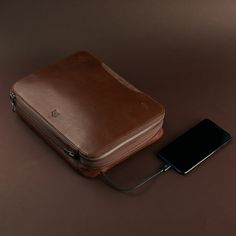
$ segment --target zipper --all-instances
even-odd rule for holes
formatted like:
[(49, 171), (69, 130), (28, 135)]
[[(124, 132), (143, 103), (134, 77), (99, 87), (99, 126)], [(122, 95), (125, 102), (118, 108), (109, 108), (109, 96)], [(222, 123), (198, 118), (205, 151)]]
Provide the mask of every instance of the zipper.
[(11, 102), (12, 107), (12, 111), (15, 112), (16, 110), (16, 96), (14, 92), (12, 91), (10, 91), (10, 94), (9, 94)]
[(17, 101), (17, 110), (19, 114), (28, 121), (33, 128), (34, 128), (41, 134), (45, 137), (45, 135), (47, 140), (56, 146), (61, 150), (68, 156), (76, 160), (79, 160), (81, 156), (79, 152), (77, 151), (76, 150), (75, 146), (66, 139), (60, 135), (60, 133), (53, 131), (52, 132), (52, 128), (46, 121), (43, 125), (41, 120), (38, 116), (40, 116), (36, 113), (31, 112), (31, 108), (28, 104), (24, 102), (24, 100), (19, 97), (16, 97), (16, 95), (13, 90), (10, 93), (10, 98), (13, 112), (17, 111), (16, 110), (16, 99)]
[(63, 150), (65, 154), (66, 154), (72, 158), (76, 160), (79, 160), (80, 159), (80, 155), (77, 155), (74, 151), (67, 148), (64, 148)]

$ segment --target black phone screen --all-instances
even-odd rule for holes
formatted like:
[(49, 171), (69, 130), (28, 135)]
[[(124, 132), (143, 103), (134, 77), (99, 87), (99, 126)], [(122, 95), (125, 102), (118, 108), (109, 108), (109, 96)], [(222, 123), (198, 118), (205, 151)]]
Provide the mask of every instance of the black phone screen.
[(179, 137), (160, 151), (159, 156), (162, 160), (169, 164), (176, 170), (180, 173), (185, 174), (187, 173), (207, 158), (226, 143), (231, 139), (231, 135), (213, 122), (208, 119), (204, 119), (199, 123), (195, 126)]

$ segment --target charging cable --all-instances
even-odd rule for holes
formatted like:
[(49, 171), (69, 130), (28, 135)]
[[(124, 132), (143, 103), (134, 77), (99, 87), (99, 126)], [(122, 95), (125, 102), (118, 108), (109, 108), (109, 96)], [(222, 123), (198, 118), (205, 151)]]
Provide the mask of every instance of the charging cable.
[(150, 181), (161, 174), (167, 171), (171, 168), (171, 165), (167, 164), (164, 164), (160, 169), (153, 174), (144, 178), (142, 181), (135, 185), (130, 187), (122, 187), (113, 182), (113, 180), (104, 172), (101, 173), (101, 175), (106, 184), (107, 184), (114, 189), (121, 192), (126, 192), (133, 191), (139, 188), (145, 184), (146, 183)]

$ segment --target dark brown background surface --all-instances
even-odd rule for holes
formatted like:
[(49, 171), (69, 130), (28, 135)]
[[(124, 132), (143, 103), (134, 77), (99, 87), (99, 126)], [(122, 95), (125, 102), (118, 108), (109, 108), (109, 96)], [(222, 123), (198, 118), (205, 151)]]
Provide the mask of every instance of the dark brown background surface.
[(163, 103), (166, 107), (165, 134), (161, 141), (138, 153), (129, 161), (121, 165), (111, 173), (119, 181), (149, 172), (160, 163), (155, 159), (155, 155), (161, 147), (205, 117), (212, 119), (236, 136), (236, 2), (232, 0), (210, 1), (168, 1), (71, 1), (9, 1), (1, 0), (0, 5), (0, 181), (0, 236), (22, 235), (26, 236), (59, 235), (225, 235), (236, 235), (236, 161), (234, 140), (186, 177), (171, 171), (157, 179), (136, 194), (125, 195), (112, 190), (97, 179), (86, 179), (77, 174), (49, 147), (10, 110), (8, 91), (13, 82), (33, 71), (79, 50), (88, 50), (100, 58), (129, 81)]

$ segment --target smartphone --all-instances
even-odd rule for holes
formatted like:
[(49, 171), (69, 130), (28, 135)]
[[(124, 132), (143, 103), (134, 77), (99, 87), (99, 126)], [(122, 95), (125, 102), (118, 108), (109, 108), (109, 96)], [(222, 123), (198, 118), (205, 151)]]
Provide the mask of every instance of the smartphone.
[(199, 123), (195, 126), (179, 137), (171, 143), (162, 149), (158, 155), (163, 161), (169, 164), (173, 168), (177, 171), (182, 174), (186, 174), (205, 160), (224, 145), (229, 142), (232, 138), (230, 134), (221, 128), (209, 119), (204, 119)]

